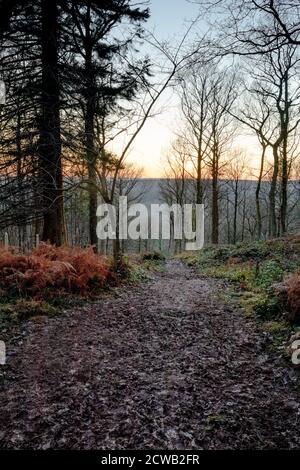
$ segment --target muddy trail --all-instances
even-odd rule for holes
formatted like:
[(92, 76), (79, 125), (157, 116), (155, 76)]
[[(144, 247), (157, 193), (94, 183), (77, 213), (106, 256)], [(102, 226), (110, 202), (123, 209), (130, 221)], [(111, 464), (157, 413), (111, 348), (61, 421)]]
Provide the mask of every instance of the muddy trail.
[(108, 296), (99, 303), (75, 310), (61, 316), (28, 322), (23, 340), (8, 349), (7, 377), (1, 389), (0, 448), (7, 449), (240, 449), (300, 448), (299, 422), (300, 418), (299, 374), (277, 355), (266, 351), (267, 337), (257, 329), (255, 323), (240, 312), (220, 302), (219, 291), (225, 287), (220, 281), (201, 278), (179, 262), (169, 261), (163, 273), (154, 274), (150, 280), (138, 286), (123, 289), (115, 296)]

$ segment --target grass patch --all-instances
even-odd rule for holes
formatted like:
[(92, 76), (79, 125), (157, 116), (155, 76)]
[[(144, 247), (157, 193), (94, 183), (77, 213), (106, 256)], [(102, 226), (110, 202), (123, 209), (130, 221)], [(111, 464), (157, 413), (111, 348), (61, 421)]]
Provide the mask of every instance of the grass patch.
[(279, 320), (284, 314), (282, 307), (275, 295), (272, 286), (276, 283), (280, 282), (289, 274), (299, 270), (300, 264), (300, 237), (295, 237), (241, 244), (235, 246), (207, 247), (198, 252), (181, 254), (180, 258), (202, 275), (226, 280), (232, 284), (228, 297), (237, 305), (243, 308), (247, 315), (256, 314), (262, 321)]
[[(300, 237), (288, 237), (283, 239), (243, 244), (235, 246), (207, 247), (198, 252), (185, 253), (180, 256), (181, 260), (191, 266), (201, 275), (229, 281), (227, 287), (221, 294), (224, 301), (242, 309), (244, 315), (256, 318), (258, 323), (258, 327), (268, 338), (265, 345), (266, 350), (279, 353), (285, 357), (287, 342), (295, 330), (299, 315), (291, 315), (289, 302), (283, 302), (281, 297), (276, 292), (274, 285), (284, 286), (293, 273), (296, 308), (300, 297), (298, 280), (300, 269)], [(292, 280), (288, 284), (292, 288)]]
[(274, 335), (280, 335), (284, 333), (286, 333), (286, 331), (290, 329), (289, 325), (285, 322), (281, 321), (267, 321), (269, 322), (264, 322), (262, 325), (262, 329), (267, 332)]
[(129, 282), (136, 283), (142, 282), (148, 279), (150, 274), (156, 272), (165, 272), (165, 265), (166, 257), (162, 253), (156, 252), (147, 252), (138, 257), (132, 258), (130, 265), (130, 271)]
[[(264, 332), (269, 334), (271, 341), (267, 349), (272, 352), (273, 351), (280, 350), (284, 353), (286, 349), (286, 343), (293, 333), (293, 329), (291, 325), (284, 321), (268, 321), (260, 324), (260, 329)], [(286, 358), (290, 358), (289, 354)]]
[(0, 314), (5, 317), (18, 321), (26, 320), (30, 319), (34, 317), (48, 316), (52, 316), (58, 314), (59, 310), (55, 307), (49, 303), (44, 301), (29, 300), (19, 299), (15, 303), (5, 304), (0, 307)]
[(134, 284), (147, 280), (149, 277), (149, 272), (145, 266), (137, 264), (138, 265), (133, 265), (131, 271), (129, 278), (129, 282), (133, 283)]
[(80, 297), (57, 297), (47, 301), (31, 299), (20, 299), (16, 298), (6, 299), (5, 300), (1, 299), (0, 306), (0, 329), (1, 335), (15, 326), (25, 321), (40, 318), (55, 316), (61, 314), (63, 310), (80, 305), (82, 305), (87, 301)]

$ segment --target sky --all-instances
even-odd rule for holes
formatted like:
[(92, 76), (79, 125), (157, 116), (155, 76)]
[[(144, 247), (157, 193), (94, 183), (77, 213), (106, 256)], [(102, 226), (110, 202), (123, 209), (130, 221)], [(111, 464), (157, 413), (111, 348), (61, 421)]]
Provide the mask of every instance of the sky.
[[(178, 99), (175, 94), (170, 91), (166, 91), (159, 103), (157, 109), (161, 111), (156, 117), (150, 119), (137, 139), (129, 156), (129, 159), (144, 168), (144, 177), (158, 177), (163, 176), (163, 157), (171, 143), (175, 137), (174, 131), (178, 126)], [(156, 36), (162, 41), (167, 40), (174, 44), (184, 33), (187, 27), (187, 21), (196, 17), (198, 13), (198, 6), (185, 0), (150, 0), (150, 5), (151, 17), (147, 24), (147, 29), (154, 32)]]
[[(148, 120), (144, 128), (135, 141), (133, 146), (128, 156), (128, 160), (133, 162), (138, 166), (143, 168), (143, 176), (147, 178), (155, 178), (165, 176), (164, 169), (164, 160), (172, 142), (176, 139), (176, 132), (180, 132), (180, 105), (179, 98), (175, 91), (167, 90), (162, 96), (156, 109), (157, 113), (155, 117)], [(183, 36), (186, 31), (191, 20), (195, 19), (199, 13), (199, 5), (187, 0), (150, 0), (149, 5), (151, 13), (151, 17), (147, 24), (147, 29), (155, 34), (160, 41), (167, 41), (172, 45), (176, 45)], [(249, 166), (252, 166), (251, 172), (253, 175), (257, 172), (258, 164), (257, 156), (260, 151), (255, 137), (244, 135), (236, 139), (235, 146), (245, 148), (245, 143), (247, 146), (247, 155)], [(191, 34), (191, 40), (194, 34), (201, 33), (201, 24), (197, 24)]]

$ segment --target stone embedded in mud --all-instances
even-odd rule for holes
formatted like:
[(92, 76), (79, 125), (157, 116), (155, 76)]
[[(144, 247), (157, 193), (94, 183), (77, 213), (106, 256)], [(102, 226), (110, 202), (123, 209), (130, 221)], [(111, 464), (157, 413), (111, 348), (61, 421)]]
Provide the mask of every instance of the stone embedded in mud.
[(291, 336), (287, 350), (288, 355), (291, 356), (291, 360), (294, 366), (296, 367), (300, 367), (300, 331), (298, 331), (298, 332)]
[(291, 336), (290, 341), (290, 343), (293, 343), (295, 341), (300, 340), (300, 329), (299, 331), (295, 333), (295, 334)]

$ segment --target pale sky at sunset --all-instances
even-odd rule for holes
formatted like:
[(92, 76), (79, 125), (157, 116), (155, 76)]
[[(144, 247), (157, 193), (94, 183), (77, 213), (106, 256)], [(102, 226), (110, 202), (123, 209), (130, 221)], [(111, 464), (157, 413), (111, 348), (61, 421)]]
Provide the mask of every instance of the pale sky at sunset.
[[(163, 108), (163, 112), (148, 122), (136, 142), (129, 158), (144, 167), (144, 177), (157, 177), (162, 176), (163, 172), (161, 158), (164, 152), (174, 138), (174, 134), (172, 131), (178, 122), (178, 115), (177, 100), (173, 93), (169, 90), (162, 98), (158, 107)], [(198, 6), (183, 0), (150, 0), (151, 18), (147, 25), (147, 29), (155, 31), (155, 35), (161, 40), (169, 40), (174, 43), (183, 33), (187, 27), (184, 20), (190, 20), (196, 17), (198, 12)]]
[[(144, 168), (143, 177), (159, 177), (164, 176), (164, 156), (171, 143), (176, 137), (175, 133), (180, 129), (179, 123), (180, 119), (178, 98), (173, 90), (167, 90), (161, 99), (157, 108), (162, 111), (155, 117), (149, 120), (141, 133), (137, 139), (129, 155), (129, 160)], [(147, 22), (147, 29), (154, 32), (156, 37), (162, 41), (166, 40), (175, 45), (187, 29), (189, 21), (197, 17), (199, 10), (199, 5), (183, 0), (150, 0), (151, 19)], [(255, 138), (244, 136), (237, 140), (237, 146), (240, 139), (245, 147), (245, 138), (248, 144), (248, 148), (252, 149), (249, 153), (249, 160), (253, 159), (253, 167), (255, 170), (256, 164), (252, 154), (258, 151)], [(201, 25), (196, 25), (194, 30), (191, 34), (191, 38), (195, 34), (200, 32)]]

